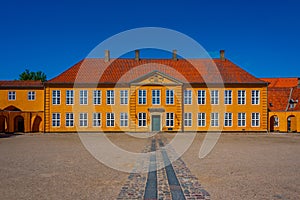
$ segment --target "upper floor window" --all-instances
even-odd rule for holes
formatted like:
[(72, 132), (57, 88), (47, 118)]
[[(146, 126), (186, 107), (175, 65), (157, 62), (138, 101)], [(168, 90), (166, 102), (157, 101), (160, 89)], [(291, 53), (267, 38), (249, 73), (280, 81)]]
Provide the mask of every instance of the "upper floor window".
[(87, 105), (88, 103), (88, 91), (86, 90), (80, 90), (80, 105)]
[(74, 91), (72, 90), (66, 90), (66, 104), (69, 105), (73, 105), (74, 103)]
[(184, 90), (184, 104), (189, 105), (193, 104), (192, 103), (192, 90)]
[(99, 90), (94, 90), (93, 93), (93, 104), (96, 105), (100, 105), (101, 103), (101, 91)]
[(238, 90), (238, 104), (241, 105), (245, 105), (246, 103), (246, 91), (244, 90)]
[(9, 91), (8, 94), (8, 100), (16, 100), (16, 92), (14, 91)]
[(146, 104), (146, 90), (138, 90), (138, 104)]
[(252, 90), (252, 91), (251, 95), (252, 93), (251, 101), (253, 105), (258, 105), (260, 100), (260, 91), (258, 90)]
[(216, 105), (219, 104), (219, 91), (217, 90), (212, 90), (211, 93), (211, 103), (212, 105)]
[(166, 103), (167, 105), (171, 105), (174, 104), (174, 90), (166, 90)]
[(173, 127), (174, 125), (174, 113), (166, 113), (166, 126), (169, 127)]
[(152, 90), (152, 104), (155, 105), (160, 105), (160, 90)]
[(128, 103), (128, 90), (121, 90), (120, 93), (120, 104), (123, 105), (127, 105)]
[(106, 101), (107, 105), (114, 105), (115, 103), (115, 97), (114, 90), (107, 90), (106, 93)]
[(232, 90), (225, 90), (224, 93), (224, 104), (227, 105), (231, 105), (232, 103)]
[(61, 97), (60, 90), (53, 90), (52, 93), (52, 104), (55, 105), (59, 105), (60, 103)]
[(198, 90), (198, 103), (199, 105), (203, 105), (206, 104), (206, 91), (204, 90)]
[(35, 91), (28, 91), (28, 100), (31, 101), (35, 100)]

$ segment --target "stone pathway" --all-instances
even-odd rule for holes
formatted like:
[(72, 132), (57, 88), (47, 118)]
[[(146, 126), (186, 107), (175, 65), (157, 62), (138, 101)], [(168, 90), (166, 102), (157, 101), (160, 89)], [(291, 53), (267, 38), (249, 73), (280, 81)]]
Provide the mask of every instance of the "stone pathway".
[[(154, 137), (156, 138), (149, 139), (149, 145), (145, 148), (143, 152), (153, 152), (148, 160), (137, 162), (136, 167), (129, 176), (127, 181), (122, 188), (117, 199), (135, 199), (158, 200), (185, 199), (189, 200), (196, 199), (210, 200), (210, 196), (208, 192), (202, 188), (197, 178), (190, 171), (181, 158), (178, 159), (170, 164), (170, 161), (177, 157), (174, 148), (167, 152), (164, 147), (165, 139), (160, 135)], [(148, 173), (135, 173), (136, 168), (141, 166), (148, 167), (149, 171)]]

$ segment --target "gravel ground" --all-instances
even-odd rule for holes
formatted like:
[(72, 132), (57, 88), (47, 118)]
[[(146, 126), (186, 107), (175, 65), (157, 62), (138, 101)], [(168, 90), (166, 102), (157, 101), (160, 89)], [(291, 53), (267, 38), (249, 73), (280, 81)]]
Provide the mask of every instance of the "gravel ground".
[[(99, 162), (83, 147), (77, 134), (29, 134), (0, 139), (0, 178), (1, 182), (0, 193), (0, 199), (115, 199), (128, 178), (129, 173), (121, 172), (112, 169)], [(223, 134), (213, 150), (208, 156), (202, 159), (198, 158), (199, 151), (204, 134), (197, 134), (194, 142), (182, 158), (193, 174), (196, 175), (204, 189), (210, 193), (212, 199), (300, 199), (300, 135), (249, 135)], [(143, 148), (147, 145), (149, 140), (133, 138), (123, 134), (108, 134), (109, 138), (117, 145), (127, 150), (135, 152), (142, 152)], [(169, 140), (175, 135), (169, 134), (163, 134)], [(184, 141), (184, 134), (180, 135)]]

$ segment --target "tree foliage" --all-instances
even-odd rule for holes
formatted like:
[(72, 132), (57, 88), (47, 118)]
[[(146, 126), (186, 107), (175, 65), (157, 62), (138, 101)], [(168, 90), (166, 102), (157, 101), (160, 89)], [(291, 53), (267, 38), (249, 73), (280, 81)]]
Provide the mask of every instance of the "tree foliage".
[(40, 71), (34, 72), (27, 69), (19, 75), (19, 80), (42, 80), (40, 81), (45, 82), (46, 80), (46, 74), (44, 72)]

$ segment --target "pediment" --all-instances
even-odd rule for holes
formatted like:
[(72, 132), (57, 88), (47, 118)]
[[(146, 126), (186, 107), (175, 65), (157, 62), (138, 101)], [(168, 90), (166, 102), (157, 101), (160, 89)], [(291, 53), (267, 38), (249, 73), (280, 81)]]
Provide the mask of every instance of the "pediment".
[(132, 81), (131, 84), (138, 85), (180, 85), (183, 83), (176, 79), (158, 71), (153, 71)]

